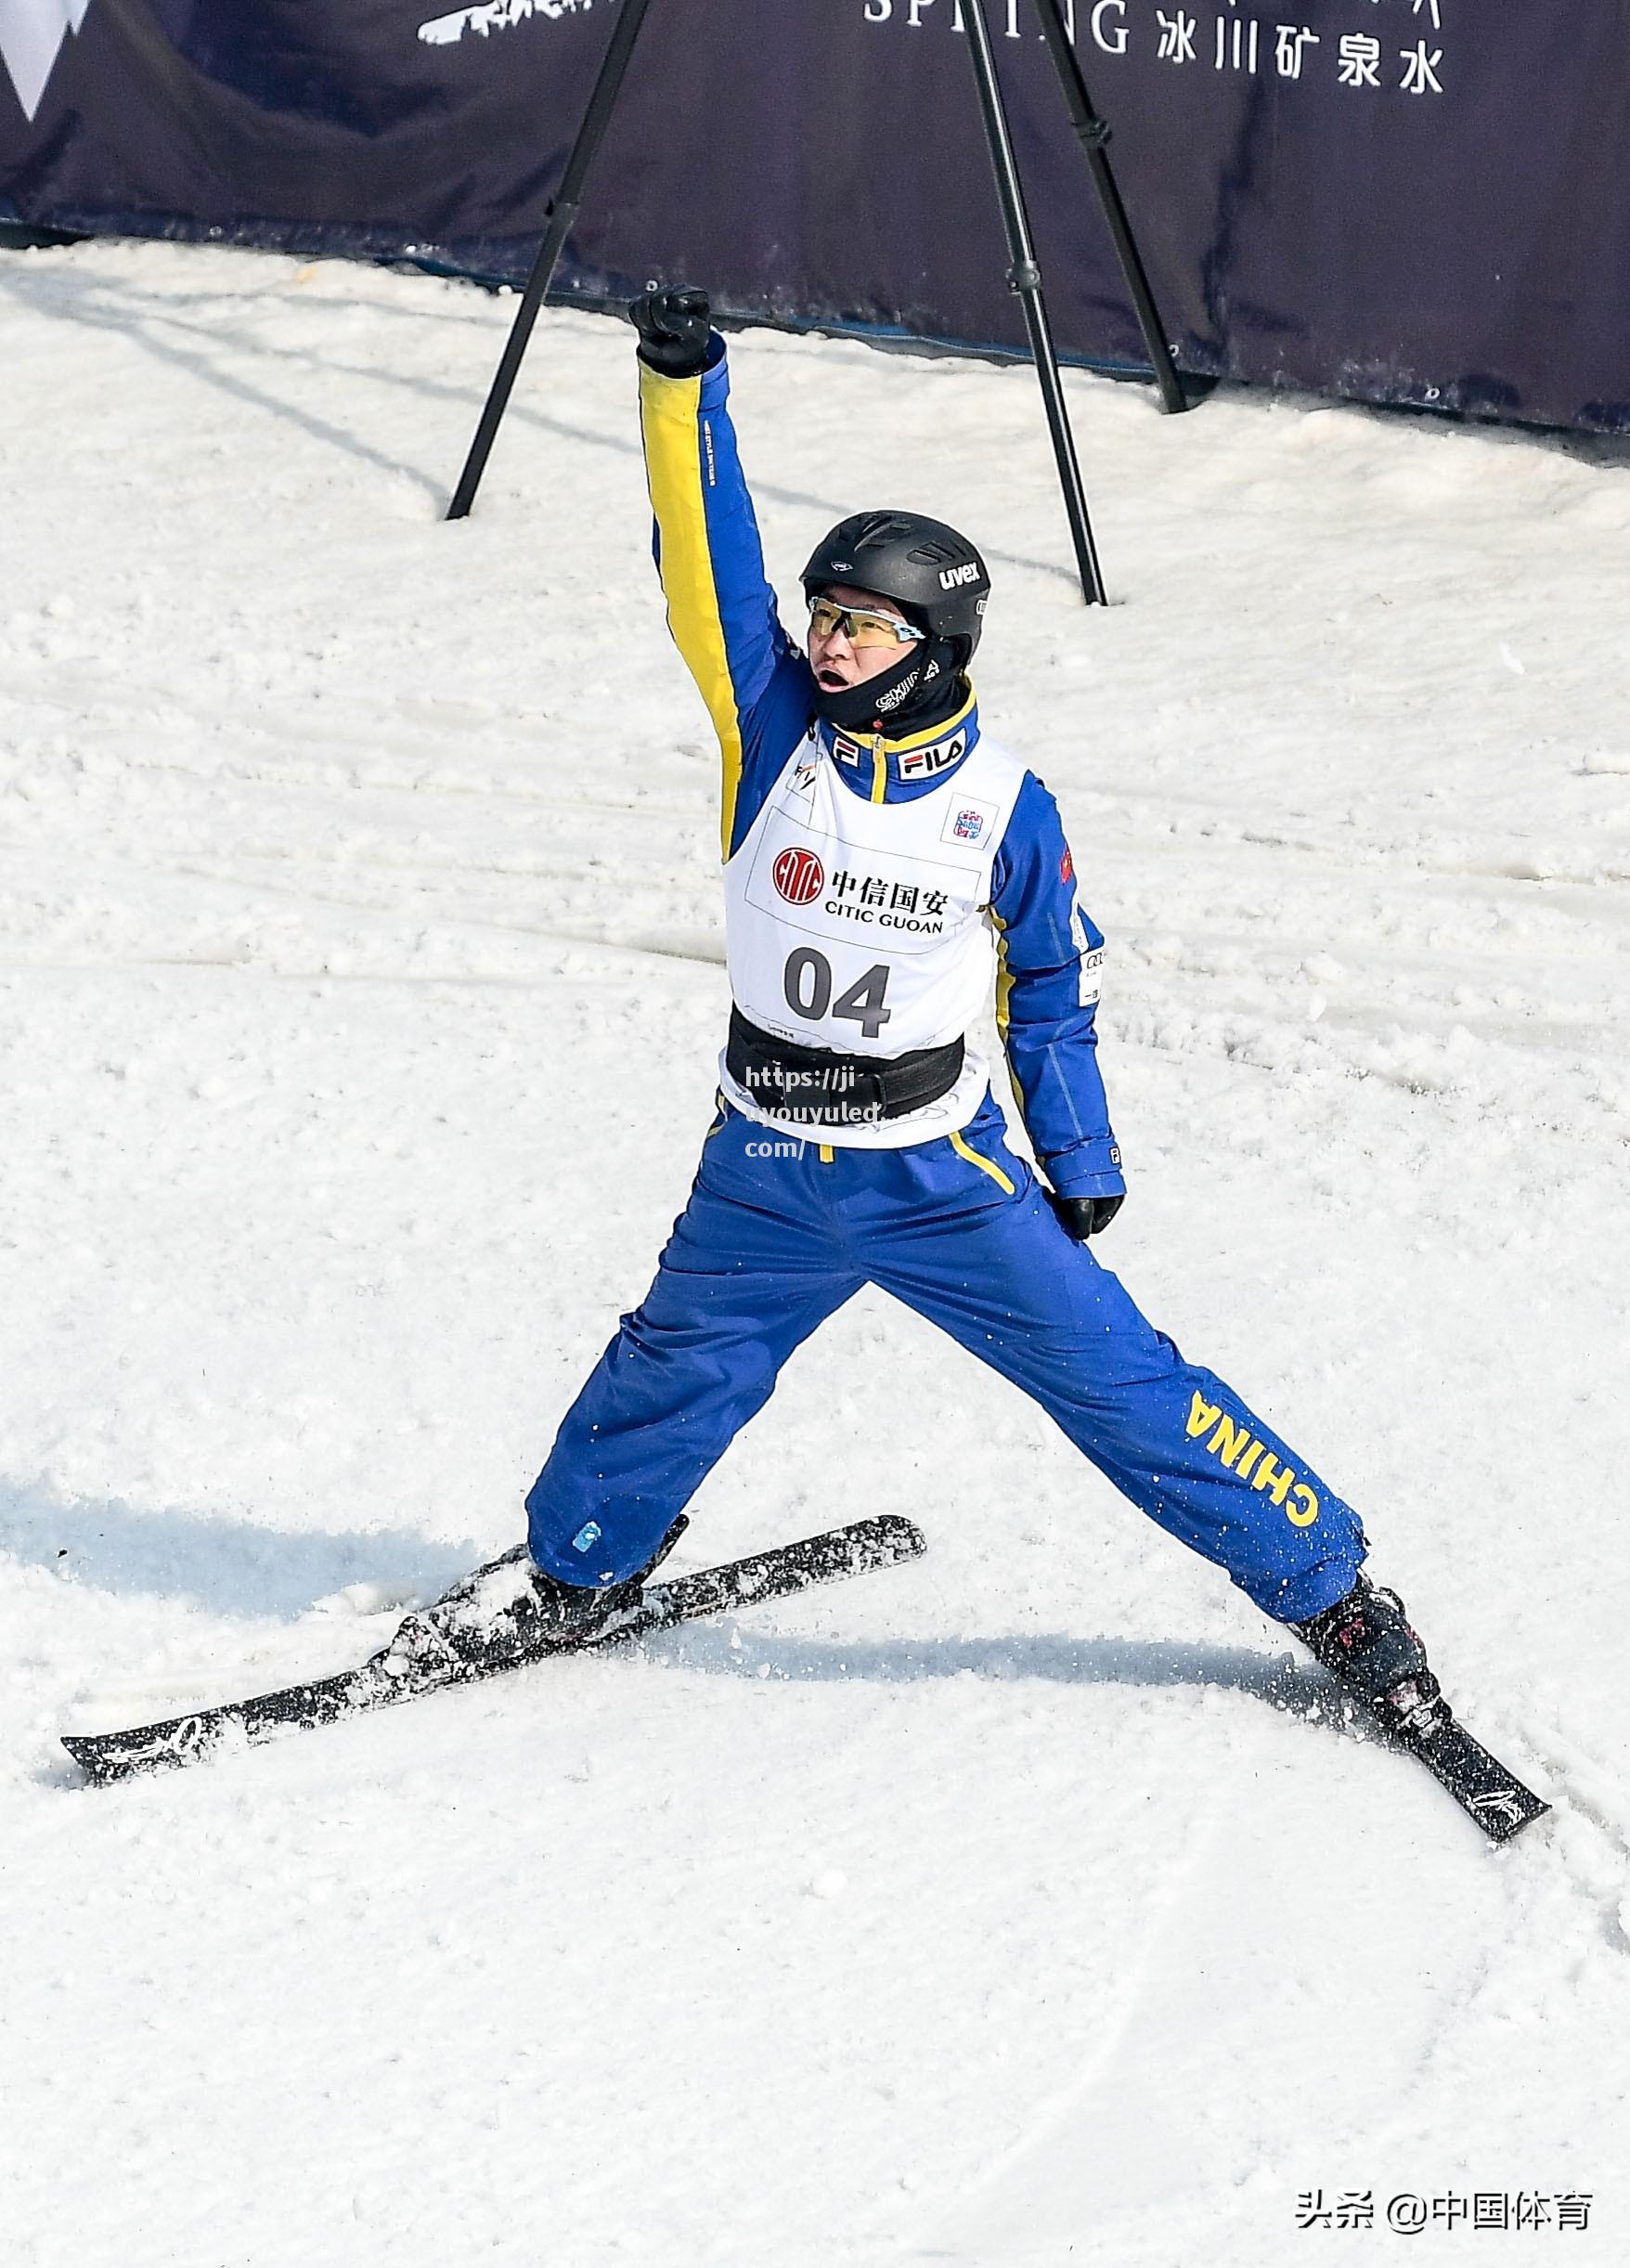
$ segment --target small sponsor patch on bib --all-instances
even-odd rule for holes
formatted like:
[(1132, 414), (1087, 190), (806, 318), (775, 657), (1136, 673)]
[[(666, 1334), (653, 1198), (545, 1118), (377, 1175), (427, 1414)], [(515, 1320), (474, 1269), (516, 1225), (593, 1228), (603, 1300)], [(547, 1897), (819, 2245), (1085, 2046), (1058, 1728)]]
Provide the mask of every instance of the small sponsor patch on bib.
[(949, 843), (960, 843), (975, 846), (982, 841), (989, 828), (990, 819), (988, 812), (977, 807), (952, 804), (941, 830), (941, 839)]

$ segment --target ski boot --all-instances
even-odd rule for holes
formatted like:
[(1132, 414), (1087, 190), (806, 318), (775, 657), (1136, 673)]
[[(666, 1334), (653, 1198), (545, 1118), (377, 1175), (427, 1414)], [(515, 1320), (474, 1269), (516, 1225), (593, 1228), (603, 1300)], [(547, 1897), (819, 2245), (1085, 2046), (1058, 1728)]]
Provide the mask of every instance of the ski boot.
[(1291, 1626), (1346, 1694), (1362, 1703), (1390, 1733), (1410, 1744), (1433, 1736), (1452, 1720), (1438, 1680), (1428, 1666), (1425, 1650), (1395, 1592), (1376, 1588), (1362, 1573), (1346, 1598), (1318, 1614)]
[(588, 1587), (564, 1584), (537, 1567), (524, 1543), (462, 1578), (433, 1604), (406, 1617), (390, 1642), (369, 1665), (420, 1690), (511, 1668), (547, 1653), (589, 1645), (612, 1634), (637, 1614), (646, 1579), (675, 1545), (689, 1522), (681, 1515), (671, 1526), (654, 1556), (634, 1575), (615, 1584)]

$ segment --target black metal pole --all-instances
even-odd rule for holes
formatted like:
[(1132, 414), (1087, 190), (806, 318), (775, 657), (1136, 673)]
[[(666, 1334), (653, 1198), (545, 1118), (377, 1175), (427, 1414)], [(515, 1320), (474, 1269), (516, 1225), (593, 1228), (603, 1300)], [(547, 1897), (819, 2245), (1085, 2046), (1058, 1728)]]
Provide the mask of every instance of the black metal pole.
[(1020, 296), (1042, 395), (1084, 599), (1088, 604), (1107, 603), (1094, 543), (1030, 233), (1022, 188), (996, 74), (983, 0), (962, 0), (978, 97), (1010, 255), (1008, 285)]
[(1036, 0), (1042, 30), (1068, 108), (1074, 130), (1080, 141), (1120, 265), (1166, 412), (1177, 414), (1189, 407), (1106, 152), (1111, 132), (1106, 121), (1095, 111), (1057, 0)]
[(535, 324), (568, 234), (576, 223), (584, 185), (614, 110), (650, 0), (624, 0), (579, 130), (570, 150), (559, 190), (548, 208), (548, 229), (535, 261), (446, 516), (449, 521), (464, 518), (471, 510)]

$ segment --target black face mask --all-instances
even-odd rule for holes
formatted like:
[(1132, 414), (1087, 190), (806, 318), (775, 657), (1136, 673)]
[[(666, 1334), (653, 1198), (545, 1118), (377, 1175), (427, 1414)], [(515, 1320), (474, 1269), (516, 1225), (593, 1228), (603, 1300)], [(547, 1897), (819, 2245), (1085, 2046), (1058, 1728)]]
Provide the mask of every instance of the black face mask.
[(839, 728), (855, 732), (880, 732), (890, 738), (916, 732), (951, 717), (968, 696), (961, 667), (962, 640), (932, 639), (914, 645), (894, 667), (842, 691), (829, 692), (815, 683), (814, 701), (817, 716)]

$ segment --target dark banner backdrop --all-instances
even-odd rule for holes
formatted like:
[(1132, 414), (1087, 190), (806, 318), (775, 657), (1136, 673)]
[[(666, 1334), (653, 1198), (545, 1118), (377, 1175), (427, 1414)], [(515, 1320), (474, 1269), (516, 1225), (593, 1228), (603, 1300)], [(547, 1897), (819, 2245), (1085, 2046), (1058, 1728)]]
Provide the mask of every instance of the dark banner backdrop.
[[(1112, 156), (1180, 363), (1194, 371), (1598, 430), (1630, 430), (1630, 0), (1074, 0), (1074, 39), (1095, 99), (1116, 128)], [(433, 0), (0, 0), (0, 209), (33, 225), (433, 259), (486, 276), (524, 274), (610, 30), (617, 0), (488, 0), (440, 14)], [(956, 0), (655, 0), (554, 296), (616, 294), (656, 276), (705, 282), (729, 312), (839, 326), (879, 326), (977, 346), (1022, 347)], [(1081, 359), (1141, 366), (1141, 344), (1028, 0), (987, 0), (1061, 347)]]

